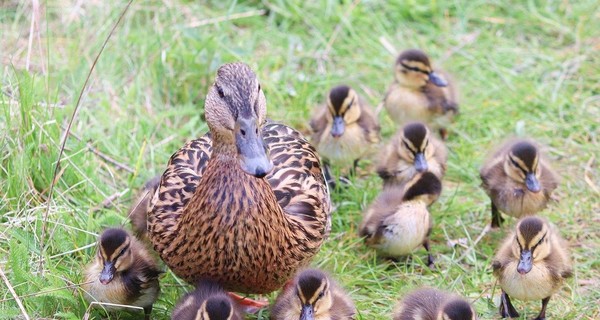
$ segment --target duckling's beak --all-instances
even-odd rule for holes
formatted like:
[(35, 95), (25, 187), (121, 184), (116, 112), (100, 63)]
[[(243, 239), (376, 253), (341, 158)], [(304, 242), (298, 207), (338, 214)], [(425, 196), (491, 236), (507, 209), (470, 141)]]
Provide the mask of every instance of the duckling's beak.
[(114, 264), (112, 261), (105, 261), (104, 264), (103, 270), (101, 271), (99, 279), (101, 283), (105, 285), (111, 282), (113, 278), (116, 271)]
[(414, 158), (414, 163), (415, 169), (419, 172), (424, 172), (428, 170), (428, 165), (423, 152), (417, 152)]
[(239, 156), (240, 166), (245, 172), (258, 178), (262, 178), (268, 174), (273, 168), (273, 164), (270, 158), (267, 156), (265, 143), (263, 141), (261, 132), (254, 118), (244, 118), (240, 117), (237, 121), (236, 140), (236, 144)]
[(339, 116), (334, 116), (331, 131), (331, 135), (336, 138), (341, 136), (344, 132), (345, 128), (345, 124), (343, 119), (342, 116), (337, 115)]
[(528, 173), (526, 174), (526, 178), (525, 180), (527, 189), (535, 193), (539, 192), (541, 189), (538, 179), (535, 177), (534, 173)]
[(309, 304), (304, 304), (302, 307), (300, 316), (300, 320), (314, 320), (314, 309), (313, 305)]
[(522, 275), (524, 275), (530, 272), (532, 268), (532, 255), (530, 250), (522, 250), (521, 253), (520, 259), (517, 267), (517, 271)]
[(439, 87), (444, 87), (448, 85), (447, 81), (442, 78), (441, 76), (436, 73), (432, 71), (432, 72), (429, 73), (429, 81), (435, 85)]

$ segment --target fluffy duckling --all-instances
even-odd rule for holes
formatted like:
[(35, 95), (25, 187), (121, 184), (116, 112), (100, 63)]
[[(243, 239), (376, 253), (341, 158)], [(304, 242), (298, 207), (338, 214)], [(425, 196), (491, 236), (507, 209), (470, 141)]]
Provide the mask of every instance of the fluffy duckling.
[(572, 276), (572, 268), (566, 243), (560, 236), (555, 227), (550, 225), (540, 217), (534, 216), (528, 216), (519, 221), (516, 227), (516, 231), (507, 238), (492, 262), (494, 276), (498, 279), (502, 290), (501, 301), (499, 312), (502, 317), (519, 317), (519, 313), (515, 309), (511, 303), (510, 297), (522, 300), (542, 300), (542, 308), (536, 320), (545, 319), (546, 308), (551, 296), (562, 286), (564, 279)]
[(394, 312), (393, 320), (477, 320), (477, 314), (471, 305), (461, 297), (431, 288), (423, 288), (412, 292), (403, 299), (397, 306)]
[(171, 320), (194, 320), (198, 319), (211, 320), (243, 320), (243, 313), (239, 306), (235, 303), (222, 287), (215, 282), (208, 280), (201, 280), (198, 284), (196, 290), (185, 295), (180, 300), (173, 310)]
[(366, 211), (359, 230), (360, 236), (364, 237), (367, 245), (376, 249), (386, 257), (394, 258), (408, 254), (422, 244), (428, 252), (428, 266), (433, 267), (433, 258), (430, 252), (429, 243), (429, 236), (432, 226), (431, 216), (427, 208), (439, 197), (442, 187), (441, 181), (431, 172), (425, 172), (413, 178), (406, 186), (394, 186), (386, 188)]
[(488, 159), (481, 169), (480, 174), (483, 188), (490, 198), (492, 218), (491, 227), (495, 228), (499, 227), (503, 221), (500, 211), (511, 216), (519, 218), (526, 215), (532, 215), (545, 208), (553, 190), (557, 187), (557, 179), (536, 146), (531, 141), (523, 140), (514, 140), (506, 143)]
[(316, 148), (327, 164), (343, 167), (349, 167), (351, 163), (356, 167), (358, 160), (373, 150), (373, 146), (380, 142), (380, 128), (377, 120), (368, 104), (362, 99), (357, 94), (353, 89), (346, 85), (341, 85), (331, 89), (327, 98), (327, 104), (319, 108), (310, 122), (312, 132), (312, 141)]
[(344, 291), (326, 274), (322, 271), (315, 269), (308, 269), (299, 273), (290, 285), (284, 287), (271, 310), (271, 320), (313, 320), (317, 319), (322, 320), (338, 320), (353, 319), (356, 312), (355, 306), (352, 301)]
[(98, 249), (95, 260), (87, 268), (85, 274), (86, 283), (82, 286), (86, 293), (86, 298), (89, 301), (144, 307), (145, 319), (149, 319), (153, 304), (156, 300), (160, 292), (158, 277), (162, 272), (155, 261), (141, 242), (124, 230), (119, 228), (108, 228), (100, 235)]
[(446, 126), (458, 111), (458, 106), (456, 100), (456, 94), (454, 86), (450, 83), (440, 73), (434, 71), (427, 55), (420, 50), (413, 49), (402, 52), (398, 57), (395, 64), (395, 80), (390, 86), (384, 99), (384, 105), (391, 118), (398, 124), (402, 124), (408, 121), (424, 121), (440, 132), (441, 137), (445, 140), (447, 136)]
[(444, 176), (446, 168), (447, 150), (443, 142), (431, 135), (429, 130), (426, 125), (420, 122), (408, 123), (402, 128), (398, 132), (390, 141), (383, 152), (376, 170), (378, 174), (384, 181), (384, 186), (405, 183), (419, 173), (428, 171), (434, 173), (440, 180)]
[(131, 220), (132, 228), (136, 237), (144, 242), (150, 243), (147, 235), (147, 213), (149, 209), (149, 204), (157, 189), (159, 187), (161, 176), (156, 176), (146, 182), (142, 189), (138, 193), (128, 216)]

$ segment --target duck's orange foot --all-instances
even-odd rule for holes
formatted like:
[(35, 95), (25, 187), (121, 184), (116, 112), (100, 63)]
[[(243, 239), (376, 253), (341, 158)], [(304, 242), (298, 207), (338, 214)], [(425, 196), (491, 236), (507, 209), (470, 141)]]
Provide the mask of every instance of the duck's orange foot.
[(267, 298), (262, 298), (255, 300), (248, 297), (245, 297), (232, 292), (228, 292), (228, 294), (238, 305), (244, 309), (245, 313), (253, 314), (269, 306), (269, 302)]

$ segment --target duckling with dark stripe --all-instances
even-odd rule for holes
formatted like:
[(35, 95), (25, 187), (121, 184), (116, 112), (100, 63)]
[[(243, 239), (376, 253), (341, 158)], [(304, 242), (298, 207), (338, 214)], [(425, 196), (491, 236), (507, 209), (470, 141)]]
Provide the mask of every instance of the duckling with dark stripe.
[(98, 250), (95, 261), (88, 266), (85, 273), (86, 282), (82, 286), (86, 294), (86, 299), (90, 301), (143, 307), (145, 315), (145, 319), (149, 319), (153, 304), (159, 295), (159, 284), (158, 277), (162, 272), (159, 268), (154, 258), (150, 255), (145, 247), (141, 242), (124, 230), (119, 228), (111, 228), (106, 230), (100, 235)]
[(179, 300), (172, 313), (171, 320), (194, 320), (198, 319), (209, 320), (243, 320), (243, 312), (240, 306), (234, 302), (230, 296), (225, 292), (222, 286), (211, 280), (203, 279), (198, 284), (195, 290), (187, 294)]
[(453, 82), (448, 81), (449, 76), (441, 71), (434, 71), (428, 56), (421, 50), (412, 49), (402, 52), (398, 57), (395, 64), (395, 80), (389, 87), (384, 100), (384, 105), (388, 113), (394, 122), (401, 125), (409, 121), (423, 121), (440, 133), (441, 137), (445, 140), (447, 136), (447, 127), (455, 114), (458, 113), (458, 105), (456, 101), (456, 90)]
[(356, 312), (353, 302), (348, 296), (327, 274), (320, 270), (314, 269), (308, 269), (299, 273), (295, 278), (292, 283), (284, 287), (271, 310), (271, 320), (346, 320), (353, 319)]
[(499, 312), (502, 317), (519, 317), (519, 314), (511, 303), (511, 297), (521, 300), (542, 300), (542, 308), (539, 314), (535, 319), (540, 320), (545, 319), (546, 308), (551, 296), (560, 289), (565, 279), (572, 275), (572, 267), (569, 255), (568, 245), (560, 236), (557, 229), (538, 216), (523, 217), (518, 223), (515, 232), (508, 236), (497, 253), (492, 263), (494, 276), (498, 279), (502, 290)]
[(404, 185), (385, 188), (365, 213), (359, 231), (360, 236), (364, 237), (367, 245), (376, 249), (380, 254), (394, 259), (408, 254), (421, 245), (428, 251), (428, 266), (433, 267), (434, 261), (429, 248), (429, 237), (432, 227), (432, 220), (427, 207), (437, 200), (441, 192), (442, 186), (441, 181), (432, 172), (425, 172), (416, 176), (408, 183)]
[(414, 291), (407, 295), (397, 306), (394, 312), (393, 320), (477, 320), (477, 314), (471, 305), (461, 297), (432, 288), (422, 288)]
[(429, 130), (426, 125), (420, 122), (413, 122), (405, 125), (391, 140), (383, 152), (376, 170), (378, 174), (384, 181), (384, 186), (404, 184), (419, 173), (429, 171), (436, 175), (439, 179), (443, 178), (446, 168), (447, 150), (443, 142), (431, 135)]
[(328, 176), (328, 182), (332, 182), (333, 178), (329, 171), (329, 164), (343, 169), (348, 168), (355, 170), (359, 159), (367, 156), (373, 151), (380, 140), (379, 134), (380, 130), (379, 124), (370, 107), (353, 89), (346, 85), (340, 85), (331, 89), (325, 105), (319, 106), (311, 120), (310, 125), (313, 132), (312, 137), (312, 142), (327, 165), (325, 172)]
[(482, 187), (491, 199), (491, 208), (492, 218), (491, 227), (496, 228), (501, 226), (503, 219), (500, 212), (504, 213), (517, 218), (534, 214), (545, 208), (553, 191), (557, 186), (557, 178), (536, 146), (532, 141), (520, 139), (507, 142), (487, 160), (480, 171), (480, 175), (482, 182)]

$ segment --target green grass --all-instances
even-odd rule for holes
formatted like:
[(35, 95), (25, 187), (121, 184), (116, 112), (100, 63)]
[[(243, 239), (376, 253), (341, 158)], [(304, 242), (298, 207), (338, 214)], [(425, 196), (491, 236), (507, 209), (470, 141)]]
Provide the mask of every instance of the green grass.
[[(82, 268), (93, 258), (95, 237), (104, 227), (129, 223), (125, 217), (135, 191), (149, 178), (164, 170), (168, 157), (186, 141), (208, 130), (201, 117), (204, 96), (220, 64), (240, 60), (255, 68), (267, 96), (269, 115), (306, 132), (312, 106), (321, 102), (330, 87), (343, 82), (354, 86), (373, 106), (379, 102), (392, 78), (391, 69), (395, 56), (382, 45), (382, 38), (397, 49), (421, 47), (456, 77), (461, 90), (461, 114), (451, 128), (449, 163), (442, 198), (431, 208), (435, 221), (432, 240), (438, 267), (433, 272), (423, 267), (424, 251), (418, 249), (411, 260), (394, 264), (378, 259), (356, 235), (362, 211), (378, 193), (381, 183), (374, 173), (354, 181), (354, 186), (331, 195), (337, 207), (333, 220), (333, 232), (313, 264), (330, 271), (349, 290), (363, 319), (387, 319), (396, 301), (413, 288), (426, 285), (454, 291), (473, 301), (481, 319), (498, 319), (499, 288), (491, 274), (490, 261), (505, 231), (486, 235), (461, 262), (456, 261), (467, 249), (447, 246), (447, 241), (461, 239), (469, 248), (489, 221), (489, 201), (479, 186), (478, 170), (488, 150), (507, 137), (517, 135), (533, 137), (548, 147), (548, 154), (562, 179), (556, 194), (559, 199), (541, 213), (555, 223), (571, 244), (576, 274), (549, 303), (548, 316), (553, 319), (599, 319), (600, 279), (599, 239), (600, 221), (598, 160), (600, 105), (600, 8), (595, 1), (434, 1), (427, 5), (419, 1), (399, 1), (391, 5), (381, 1), (363, 1), (354, 7), (349, 1), (244, 1), (222, 4), (218, 1), (135, 1), (107, 46), (89, 82), (68, 139), (51, 202), (47, 200), (62, 137), (92, 62), (125, 4), (109, 5), (102, 1), (50, 1), (41, 3), (36, 32), (30, 34), (32, 4), (8, 0), (0, 3), (0, 82), (0, 267), (30, 317), (81, 319), (88, 307), (76, 285), (82, 282)], [(162, 294), (154, 309), (155, 318), (167, 319), (176, 301), (188, 289), (169, 272), (162, 281)], [(0, 319), (14, 319), (22, 314), (5, 281), (0, 286)], [(271, 14), (226, 21), (190, 28), (189, 23), (265, 8)], [(538, 314), (539, 301), (515, 304), (528, 319)], [(396, 130), (384, 111), (380, 116), (385, 139)], [(131, 169), (124, 170), (90, 152), (89, 145)], [(44, 213), (48, 213), (45, 238), (41, 239)], [(109, 313), (111, 320), (127, 317), (126, 313)], [(95, 317), (106, 316), (101, 310), (92, 312)]]

